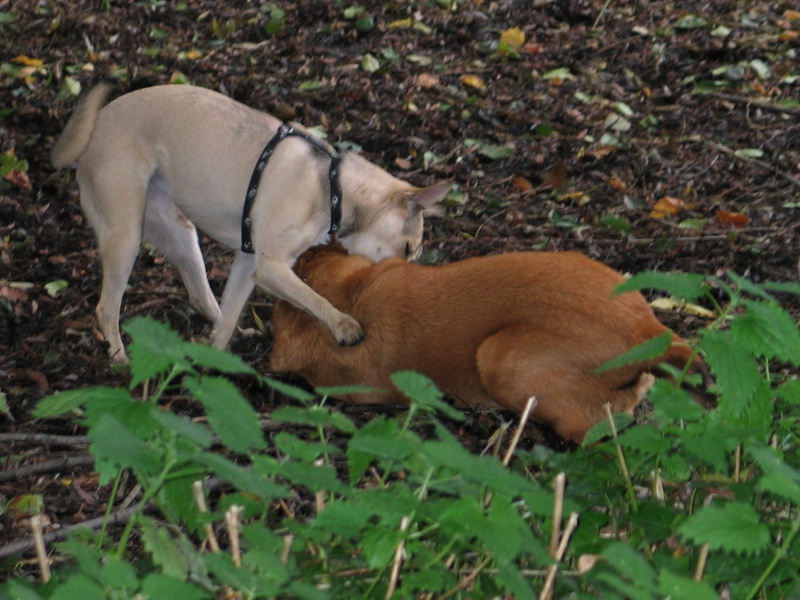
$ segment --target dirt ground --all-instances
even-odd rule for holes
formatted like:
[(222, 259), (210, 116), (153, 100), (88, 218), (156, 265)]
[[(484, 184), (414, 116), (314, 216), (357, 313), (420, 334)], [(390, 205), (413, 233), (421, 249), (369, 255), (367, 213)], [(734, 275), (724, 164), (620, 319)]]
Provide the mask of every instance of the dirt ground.
[[(788, 2), (746, 2), (742, 0), (614, 2), (601, 14), (603, 2), (580, 0), (369, 2), (360, 13), (355, 5), (331, 0), (221, 3), (206, 0), (125, 2), (0, 0), (0, 153), (0, 169), (19, 158), (28, 168), (11, 169), (0, 182), (0, 385), (9, 410), (0, 416), (2, 434), (81, 434), (72, 422), (32, 420), (31, 410), (43, 395), (89, 385), (126, 386), (126, 373), (110, 368), (94, 315), (101, 274), (92, 235), (82, 215), (73, 173), (55, 172), (48, 162), (50, 148), (74, 108), (78, 83), (84, 91), (103, 79), (117, 83), (119, 93), (166, 82), (186, 82), (222, 91), (243, 103), (323, 129), (332, 143), (347, 142), (377, 164), (419, 186), (447, 179), (457, 186), (447, 216), (426, 225), (426, 259), (437, 262), (517, 250), (579, 250), (622, 271), (671, 270), (721, 275), (730, 269), (755, 281), (797, 281), (800, 240), (800, 60), (800, 17)], [(124, 317), (147, 314), (171, 323), (182, 335), (203, 339), (210, 326), (190, 308), (174, 271), (157, 254), (143, 250), (123, 304)], [(98, 488), (87, 466), (0, 481), (0, 497), (42, 494), (50, 520), (68, 525), (102, 513), (109, 490)], [(264, 373), (270, 349), (269, 331), (259, 331), (259, 319), (268, 324), (271, 299), (255, 294), (231, 349)], [(0, 437), (5, 470), (85, 453), (85, 447)], [(216, 294), (224, 287), (230, 253), (211, 243), (204, 243), (209, 273)], [(480, 448), (498, 417), (479, 415), (460, 431), (468, 445)], [(705, 321), (685, 313), (658, 313), (682, 335), (691, 336)], [(0, 513), (0, 545), (26, 534), (18, 519)], [(268, 412), (282, 399), (246, 383), (245, 391), (259, 410)], [(785, 298), (788, 308), (800, 316), (797, 299)]]

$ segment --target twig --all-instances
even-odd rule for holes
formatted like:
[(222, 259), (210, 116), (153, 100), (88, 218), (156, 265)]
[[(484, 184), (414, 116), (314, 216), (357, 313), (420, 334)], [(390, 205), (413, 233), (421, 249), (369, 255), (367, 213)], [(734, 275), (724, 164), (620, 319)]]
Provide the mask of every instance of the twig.
[[(404, 551), (405, 539), (401, 539), (396, 549), (387, 589), (385, 599), (389, 600), (395, 591), (399, 577)], [(400, 525), (400, 531), (405, 532), (408, 528), (411, 519), (407, 516), (403, 516)]]
[(577, 525), (578, 521), (578, 514), (573, 511), (570, 516), (565, 530), (554, 558), (557, 562), (551, 565), (548, 569), (545, 584), (539, 596), (539, 600), (549, 600), (552, 596), (554, 582), (558, 567), (558, 563), (563, 559), (569, 540)]
[(95, 457), (90, 455), (81, 455), (79, 456), (67, 456), (40, 463), (25, 466), (0, 472), (0, 482), (11, 481), (32, 475), (64, 469), (92, 465), (95, 461)]
[(504, 466), (508, 466), (509, 463), (518, 443), (522, 433), (532, 411), (535, 407), (537, 403), (535, 396), (528, 397), (528, 399), (524, 410), (520, 418), (520, 421), (515, 431), (510, 444), (502, 461)]
[(634, 512), (638, 510), (638, 504), (623, 451), (620, 445), (616, 442), (618, 435), (611, 410), (610, 403), (606, 403), (604, 406), (611, 429), (613, 438), (614, 438), (620, 467), (626, 482), (627, 489)]
[(592, 29), (596, 29), (603, 15), (608, 8), (610, 4), (611, 0), (606, 0), (606, 1), (599, 13), (595, 21), (592, 26)]
[(734, 482), (740, 482), (741, 472), (741, 464), (742, 448), (741, 444), (738, 444), (735, 449), (735, 453), (734, 476)]
[(551, 532), (550, 549), (551, 556), (555, 557), (557, 552), (559, 540), (561, 533), (561, 526), (563, 515), (564, 496), (566, 476), (564, 472), (559, 472), (554, 481), (554, 487), (555, 493), (553, 517), (553, 527)]
[(699, 557), (694, 576), (694, 581), (698, 582), (702, 581), (703, 576), (709, 550), (709, 544), (705, 543), (701, 548)]
[(440, 597), (440, 600), (445, 600), (456, 594), (463, 589), (465, 589), (470, 586), (478, 575), (490, 561), (492, 557), (489, 555), (478, 565), (461, 581), (453, 588)]
[(282, 538), (283, 542), (283, 547), (280, 559), (281, 564), (286, 565), (289, 561), (291, 549), (295, 538), (292, 534), (287, 534)]
[(233, 564), (237, 567), (242, 567), (240, 540), (240, 517), (243, 507), (238, 505), (232, 505), (225, 514), (225, 518), (228, 529)]
[[(58, 530), (48, 533), (43, 536), (43, 540), (45, 544), (51, 544), (63, 540), (74, 530), (78, 528), (85, 528), (96, 529), (101, 527), (106, 518), (105, 516), (87, 520), (74, 525), (64, 526)], [(17, 541), (0, 548), (0, 559), (2, 559), (22, 553), (36, 547), (33, 537)], [(131, 515), (140, 509), (139, 505), (123, 510), (117, 511), (108, 515), (108, 525), (111, 526), (121, 524), (127, 522)], [(145, 506), (142, 510), (143, 512), (149, 510), (150, 506)]]
[(705, 142), (712, 147), (717, 149), (724, 153), (746, 162), (756, 165), (766, 170), (782, 177), (796, 186), (800, 188), (800, 180), (768, 163), (759, 159), (742, 155), (722, 144), (711, 141)]
[(41, 514), (36, 514), (31, 518), (30, 523), (32, 529), (35, 549), (40, 569), (40, 576), (43, 583), (47, 583), (51, 577), (50, 567), (43, 535), (43, 521), (45, 517)]
[[(202, 481), (199, 480), (194, 482), (192, 486), (194, 499), (200, 513), (203, 514), (208, 514), (208, 508), (205, 499)], [(219, 545), (211, 523), (206, 523), (205, 528), (206, 536), (206, 540), (212, 552), (216, 553), (220, 551)]]
[(18, 442), (29, 443), (39, 443), (55, 445), (74, 446), (89, 445), (89, 440), (88, 436), (72, 436), (49, 434), (16, 432), (18, 433), (0, 433), (0, 443)]
[(770, 102), (724, 93), (710, 92), (698, 92), (698, 95), (711, 97), (735, 103), (750, 105), (765, 110), (797, 116), (800, 116), (800, 109), (780, 105)]

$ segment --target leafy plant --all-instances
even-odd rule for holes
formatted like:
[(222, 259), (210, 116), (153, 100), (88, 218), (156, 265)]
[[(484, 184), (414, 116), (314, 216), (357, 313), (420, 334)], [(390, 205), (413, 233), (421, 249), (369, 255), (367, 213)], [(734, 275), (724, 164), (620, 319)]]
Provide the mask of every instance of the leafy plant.
[[(36, 415), (42, 419), (75, 415), (87, 428), (101, 481), (113, 483), (111, 499), (126, 469), (141, 483), (144, 497), (115, 545), (104, 528), (98, 533), (77, 533), (57, 548), (71, 562), (55, 570), (52, 582), (37, 586), (19, 579), (0, 586), (0, 596), (31, 598), (103, 597), (214, 598), (232, 592), (241, 598), (416, 597), (427, 594), (439, 597), (534, 597), (544, 586), (556, 597), (717, 598), (722, 590), (734, 598), (783, 598), (800, 591), (797, 567), (800, 490), (797, 405), (800, 397), (796, 368), (800, 365), (800, 332), (776, 297), (800, 292), (798, 284), (757, 284), (731, 273), (724, 278), (646, 273), (631, 278), (620, 290), (651, 287), (715, 306), (719, 317), (700, 337), (699, 346), (716, 380), (718, 408), (707, 412), (671, 381), (658, 381), (651, 394), (653, 409), (638, 425), (620, 431), (602, 423), (589, 436), (597, 439), (603, 427), (611, 436), (566, 454), (540, 447), (518, 452), (509, 467), (493, 456), (476, 456), (465, 449), (442, 421), (463, 419), (426, 377), (410, 372), (397, 373), (392, 380), (409, 400), (408, 411), (393, 418), (380, 417), (359, 428), (348, 417), (328, 407), (325, 398), (342, 390), (320, 389), (314, 393), (257, 375), (236, 357), (211, 348), (189, 344), (165, 326), (148, 319), (130, 320), (131, 389), (91, 388), (58, 394), (40, 401)], [(255, 377), (291, 400), (271, 412), (266, 436), (257, 415), (228, 377)], [(205, 423), (162, 409), (161, 402), (189, 393), (205, 411)], [(206, 512), (193, 494), (194, 481), (226, 481), (222, 494), (212, 494), (212, 512)], [(659, 338), (628, 354), (630, 361), (659, 352), (663, 340)], [(217, 538), (223, 550), (206, 552), (199, 549)], [(135, 531), (140, 541), (137, 560), (129, 544)], [(698, 383), (683, 373), (675, 372), (676, 382)], [(562, 534), (561, 514), (573, 514)], [(133, 399), (133, 389), (143, 389), (142, 399)]]

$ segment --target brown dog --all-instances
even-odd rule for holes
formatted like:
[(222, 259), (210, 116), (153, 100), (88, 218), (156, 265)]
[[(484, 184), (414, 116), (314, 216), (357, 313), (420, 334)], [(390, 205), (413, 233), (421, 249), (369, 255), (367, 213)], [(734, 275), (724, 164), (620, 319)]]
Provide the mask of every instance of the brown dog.
[[(640, 293), (611, 294), (624, 279), (619, 273), (578, 253), (527, 252), (468, 259), (440, 267), (422, 266), (391, 258), (374, 265), (365, 257), (350, 255), (341, 247), (316, 246), (302, 255), (294, 268), (299, 277), (340, 310), (354, 316), (364, 326), (365, 340), (356, 347), (341, 348), (316, 319), (282, 300), (276, 304), (273, 316), (274, 340), (270, 366), (274, 372), (295, 372), (316, 386), (366, 384), (383, 390), (342, 398), (353, 403), (403, 402), (402, 396), (391, 386), (390, 374), (410, 368), (429, 376), (447, 396), (473, 407), (500, 407), (521, 412), (531, 395), (538, 400), (532, 417), (553, 427), (564, 438), (580, 442), (590, 427), (605, 417), (604, 405), (609, 402), (613, 412), (632, 412), (654, 381), (651, 373), (664, 361), (682, 369), (692, 357), (692, 350), (678, 335), (662, 357), (598, 373), (595, 369), (631, 348), (666, 331)], [(699, 359), (695, 359), (693, 370), (704, 369)]]

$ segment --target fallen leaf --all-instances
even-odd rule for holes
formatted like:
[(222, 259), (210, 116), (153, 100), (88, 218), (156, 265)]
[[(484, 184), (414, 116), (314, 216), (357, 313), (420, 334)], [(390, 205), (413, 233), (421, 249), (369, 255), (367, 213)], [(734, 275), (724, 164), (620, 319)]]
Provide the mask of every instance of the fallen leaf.
[(25, 55), (19, 55), (13, 59), (13, 62), (24, 65), (29, 67), (33, 67), (37, 68), (42, 67), (44, 63), (41, 59), (31, 58)]
[(470, 87), (481, 89), (485, 87), (484, 81), (479, 77), (475, 75), (465, 75), (461, 77), (461, 82)]
[(430, 89), (440, 84), (440, 80), (437, 76), (430, 74), (426, 73), (422, 73), (417, 75), (415, 81), (416, 85), (424, 89)]
[(596, 159), (601, 159), (606, 157), (616, 151), (616, 146), (612, 145), (602, 145), (587, 152), (588, 155)]
[(9, 516), (17, 520), (34, 515), (41, 512), (44, 508), (43, 496), (39, 494), (28, 494), (26, 495), (19, 495), (10, 499), (6, 505)]
[(627, 187), (626, 183), (617, 177), (613, 175), (608, 178), (608, 183), (611, 187), (617, 191), (624, 191)]
[(518, 27), (513, 27), (502, 32), (500, 39), (500, 44), (515, 49), (522, 47), (525, 42), (525, 33)]
[(671, 215), (675, 215), (682, 211), (685, 205), (684, 200), (669, 196), (665, 196), (656, 202), (648, 216), (650, 219), (663, 219)]
[(529, 191), (533, 186), (529, 180), (524, 177), (518, 176), (519, 177), (514, 177), (512, 181), (514, 186), (519, 190), (524, 192), (525, 191)]
[(732, 225), (735, 229), (740, 229), (748, 225), (750, 220), (747, 216), (740, 213), (736, 213), (723, 210), (716, 210), (716, 216), (719, 222), (724, 226), (728, 227)]
[(4, 179), (17, 186), (23, 189), (27, 190), (31, 190), (32, 186), (27, 174), (21, 170), (13, 170), (5, 175)]
[(778, 39), (785, 42), (788, 41), (794, 41), (800, 37), (800, 32), (792, 30), (783, 31), (780, 35)]
[(655, 309), (680, 312), (702, 318), (711, 319), (717, 318), (715, 313), (701, 306), (694, 304), (676, 300), (672, 298), (657, 298), (650, 303), (650, 306)]
[(408, 170), (411, 168), (412, 164), (410, 160), (403, 158), (399, 157), (395, 159), (395, 164), (400, 168), (404, 170)]
[(784, 12), (783, 17), (788, 21), (796, 21), (800, 20), (800, 11), (796, 10), (789, 9)]

